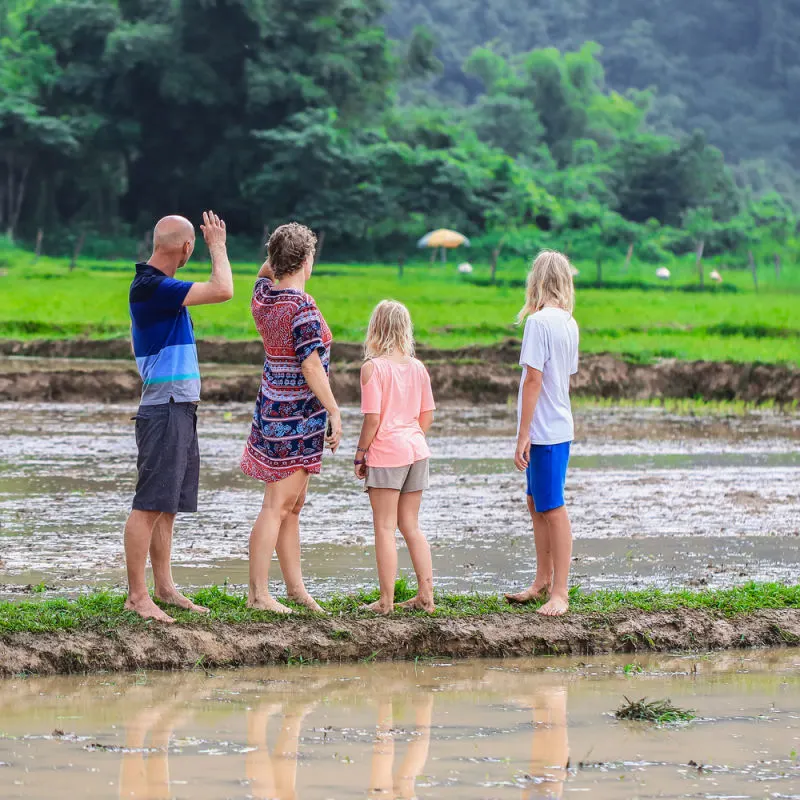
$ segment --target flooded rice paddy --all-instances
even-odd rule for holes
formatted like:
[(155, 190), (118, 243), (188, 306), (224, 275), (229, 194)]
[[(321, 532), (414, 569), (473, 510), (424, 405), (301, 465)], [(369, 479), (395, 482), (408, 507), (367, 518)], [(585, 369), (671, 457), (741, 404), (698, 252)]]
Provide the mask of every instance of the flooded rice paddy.
[[(726, 586), (749, 579), (796, 581), (800, 563), (800, 418), (771, 412), (731, 416), (679, 417), (657, 409), (579, 410), (567, 495), (576, 538), (574, 580), (586, 588), (692, 585)], [(36, 406), (9, 404), (0, 407), (0, 597), (18, 594), (26, 585), (43, 583), (54, 591), (75, 591), (88, 586), (122, 586), (124, 578), (121, 533), (135, 483), (135, 448), (131, 418), (134, 409), (122, 406)], [(451, 407), (440, 410), (430, 442), (434, 452), (431, 487), (423, 502), (422, 521), (433, 547), (436, 584), (449, 591), (494, 591), (526, 583), (534, 558), (521, 477), (511, 465), (515, 420), (513, 407), (498, 406), (480, 409)], [(239, 473), (238, 460), (249, 428), (250, 405), (202, 406), (199, 424), (202, 458), (201, 513), (178, 519), (173, 553), (178, 580), (189, 587), (226, 582), (234, 587), (246, 584), (248, 532), (261, 504), (260, 485)], [(345, 439), (337, 456), (327, 456), (321, 477), (314, 478), (303, 520), (304, 566), (310, 589), (323, 595), (375, 584), (370, 509), (350, 469), (360, 417), (352, 408), (345, 413)], [(411, 571), (403, 550), (400, 565)]]
[[(0, 784), (3, 798), (148, 798), (248, 798), (278, 800), (340, 798), (451, 798), (459, 800), (580, 797), (609, 798), (800, 798), (800, 658), (796, 651), (719, 654), (707, 657), (603, 658), (595, 662), (559, 659), (279, 667), (229, 671), (16, 679), (0, 682)], [(612, 714), (625, 697), (666, 698), (697, 713), (696, 721), (671, 727), (616, 720)]]

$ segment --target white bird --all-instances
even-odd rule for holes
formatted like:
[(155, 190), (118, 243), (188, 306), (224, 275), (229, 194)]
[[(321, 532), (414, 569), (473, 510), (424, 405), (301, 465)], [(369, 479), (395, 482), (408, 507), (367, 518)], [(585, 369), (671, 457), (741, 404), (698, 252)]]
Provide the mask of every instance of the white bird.
[(468, 274), (473, 272), (473, 268), (471, 264), (467, 262), (459, 264), (458, 269), (459, 273)]
[(669, 280), (671, 274), (668, 268), (664, 267), (661, 267), (656, 270), (656, 277), (662, 280)]
[(710, 280), (718, 283), (722, 283), (722, 277), (717, 270), (712, 270), (709, 275)]

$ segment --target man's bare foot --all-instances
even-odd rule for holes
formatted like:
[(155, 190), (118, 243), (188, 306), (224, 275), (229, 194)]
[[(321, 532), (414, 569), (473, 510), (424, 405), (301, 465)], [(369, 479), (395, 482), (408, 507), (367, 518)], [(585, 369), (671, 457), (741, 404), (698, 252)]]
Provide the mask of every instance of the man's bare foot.
[(282, 604), (269, 595), (261, 599), (248, 599), (247, 607), (258, 610), (268, 611), (279, 614), (288, 615), (292, 613), (292, 609)]
[(387, 606), (383, 605), (379, 599), (373, 603), (360, 606), (359, 610), (366, 611), (385, 616), (392, 615), (394, 608), (394, 604), (390, 604)]
[(537, 609), (537, 613), (546, 616), (556, 617), (566, 614), (569, 609), (569, 603), (567, 598), (562, 596), (553, 595), (548, 602), (544, 604), (541, 608)]
[(162, 603), (175, 606), (194, 613), (205, 614), (209, 613), (209, 609), (194, 603), (187, 597), (183, 595), (177, 590), (162, 593), (154, 592), (154, 598)]
[(158, 607), (149, 595), (140, 599), (132, 600), (129, 596), (124, 605), (125, 610), (129, 610), (134, 612), (144, 619), (152, 619), (156, 621), (171, 624), (175, 622), (175, 620)]
[(418, 595), (410, 599), (396, 604), (396, 608), (407, 610), (420, 610), (429, 613), (435, 612), (436, 608), (433, 599), (427, 600), (423, 600)]
[(529, 588), (518, 593), (506, 593), (504, 596), (507, 602), (514, 604), (522, 604), (539, 600), (543, 600), (549, 594), (550, 586), (544, 583), (534, 583)]
[(324, 614), (328, 613), (312, 598), (310, 594), (306, 592), (305, 594), (292, 595), (288, 595), (288, 599), (303, 606), (308, 609), (315, 612)]

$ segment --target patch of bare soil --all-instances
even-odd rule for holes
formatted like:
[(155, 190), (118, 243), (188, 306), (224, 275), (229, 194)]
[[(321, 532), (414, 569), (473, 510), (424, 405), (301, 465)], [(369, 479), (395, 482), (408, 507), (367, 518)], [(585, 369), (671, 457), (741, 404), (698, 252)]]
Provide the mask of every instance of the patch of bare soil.
[(618, 652), (646, 652), (702, 651), (752, 647), (770, 647), (800, 644), (800, 610), (766, 610), (727, 619), (702, 610), (679, 609), (659, 612), (628, 611), (609, 615), (572, 615), (559, 619), (545, 619), (533, 614), (499, 614), (465, 618), (423, 618), (359, 620), (331, 619), (296, 619), (270, 623), (223, 624), (125, 627), (114, 631), (77, 630), (41, 634), (15, 633), (0, 636), (0, 676), (25, 673), (48, 674), (146, 669), (184, 670), (201, 664), (205, 668), (283, 663), (298, 659), (337, 662), (410, 659), (416, 657), (474, 658), (556, 654), (589, 655)]
[[(788, 403), (800, 399), (800, 369), (776, 365), (666, 360), (653, 364), (633, 364), (607, 354), (583, 355), (580, 370), (573, 380), (573, 394), (621, 399), (692, 398)], [(17, 341), (0, 340), (0, 354), (41, 358), (50, 362), (8, 360), (0, 370), (0, 401), (50, 401), (135, 402), (141, 387), (126, 340)], [(519, 378), (517, 341), (509, 340), (495, 346), (447, 351), (421, 347), (419, 354), (429, 368), (436, 396), (445, 402), (503, 402), (516, 395)], [(211, 402), (250, 401), (255, 397), (263, 351), (260, 342), (198, 341), (201, 363), (242, 365), (221, 375), (204, 368), (204, 399)], [(358, 374), (360, 345), (336, 342), (333, 349), (332, 384), (340, 403), (357, 403), (359, 396)], [(108, 363), (78, 368), (61, 359), (108, 359)]]

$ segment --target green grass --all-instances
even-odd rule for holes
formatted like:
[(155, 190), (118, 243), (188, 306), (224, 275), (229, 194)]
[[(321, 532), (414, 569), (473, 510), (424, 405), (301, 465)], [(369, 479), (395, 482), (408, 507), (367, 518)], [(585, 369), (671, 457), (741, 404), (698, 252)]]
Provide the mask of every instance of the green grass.
[[(738, 291), (685, 292), (644, 280), (653, 271), (649, 265), (633, 265), (625, 277), (608, 268), (610, 288), (578, 287), (576, 317), (581, 327), (582, 353), (610, 352), (642, 363), (658, 358), (698, 359), (800, 364), (800, 286), (795, 265), (787, 263), (781, 283), (769, 282), (766, 269), (761, 293), (756, 294), (738, 272), (730, 276)], [(308, 286), (339, 341), (362, 341), (371, 309), (381, 299), (389, 297), (404, 301), (412, 311), (418, 342), (435, 347), (448, 348), (492, 344), (521, 333), (513, 320), (523, 301), (523, 289), (509, 285), (489, 286), (466, 280), (450, 265), (419, 263), (408, 266), (402, 281), (393, 266), (322, 265)], [(127, 291), (132, 275), (131, 264), (84, 261), (71, 273), (64, 260), (44, 258), (34, 265), (32, 255), (15, 250), (0, 252), (5, 274), (0, 277), (0, 338), (128, 337)], [(256, 335), (249, 311), (249, 299), (257, 265), (234, 265), (236, 297), (228, 304), (192, 310), (199, 338), (253, 339)], [(505, 264), (499, 275), (505, 281), (524, 279), (525, 263)], [(193, 262), (180, 276), (200, 281), (208, 275), (208, 265)], [(693, 280), (692, 264), (680, 261), (673, 270), (676, 280)], [(624, 277), (642, 285), (635, 289), (614, 288), (614, 281)], [(475, 281), (485, 280), (488, 267), (476, 264)]]
[[(699, 591), (681, 590), (665, 592), (659, 590), (621, 591), (604, 590), (585, 594), (578, 589), (571, 590), (571, 614), (606, 614), (628, 610), (659, 611), (682, 609), (700, 609), (729, 617), (765, 609), (800, 608), (800, 586), (786, 586), (775, 583), (750, 583), (737, 588)], [(128, 627), (140, 627), (146, 624), (133, 613), (123, 610), (124, 594), (99, 591), (73, 599), (52, 599), (0, 602), (0, 633), (25, 632), (40, 633), (60, 630), (83, 629), (111, 630)], [(191, 599), (210, 608), (211, 612), (207, 617), (169, 608), (179, 622), (204, 625), (215, 622), (239, 624), (250, 622), (282, 620), (287, 625), (293, 621), (269, 612), (255, 611), (247, 608), (245, 595), (231, 593), (223, 587), (214, 586), (194, 593)], [(490, 614), (526, 614), (534, 611), (539, 605), (509, 606), (500, 596), (470, 595), (442, 595), (436, 597), (438, 617), (462, 618)], [(376, 590), (348, 595), (338, 595), (320, 604), (336, 618), (341, 616), (353, 619), (373, 617), (359, 607), (378, 599)], [(401, 601), (412, 596), (414, 589), (402, 578), (396, 586), (396, 600)], [(295, 605), (296, 617), (307, 619), (319, 616)], [(421, 612), (396, 612), (403, 615), (426, 616)], [(340, 630), (333, 638), (343, 638)]]
[(616, 710), (615, 715), (616, 719), (651, 722), (659, 725), (689, 722), (697, 718), (692, 709), (684, 709), (674, 705), (669, 699), (654, 701), (648, 701), (646, 697), (636, 701), (632, 701), (625, 697), (625, 702)]
[(691, 398), (653, 398), (643, 399), (607, 398), (577, 395), (571, 399), (572, 409), (591, 410), (648, 409), (658, 409), (674, 415), (699, 417), (742, 416), (753, 413), (793, 414), (800, 410), (800, 401), (796, 400), (782, 404), (769, 400), (759, 403), (741, 400), (707, 400), (701, 397)]

